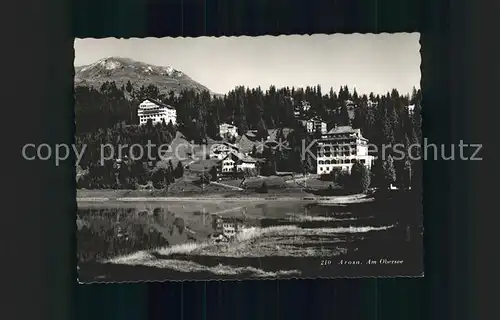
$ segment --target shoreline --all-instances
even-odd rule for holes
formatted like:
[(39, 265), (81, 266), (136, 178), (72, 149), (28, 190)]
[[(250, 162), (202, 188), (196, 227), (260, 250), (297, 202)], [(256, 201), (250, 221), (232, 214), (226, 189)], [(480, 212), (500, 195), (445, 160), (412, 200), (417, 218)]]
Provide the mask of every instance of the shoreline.
[(245, 197), (239, 196), (231, 196), (225, 197), (220, 195), (206, 196), (162, 197), (156, 197), (152, 196), (148, 197), (120, 197), (116, 198), (100, 197), (76, 197), (77, 203), (92, 203), (115, 202), (129, 203), (132, 202), (189, 202), (193, 201), (202, 202), (237, 201), (242, 201), (253, 202), (257, 201), (292, 202), (296, 201), (323, 204), (344, 204), (373, 201), (374, 199), (365, 195), (355, 194), (357, 195), (339, 196), (296, 196), (298, 197), (290, 196), (252, 196)]

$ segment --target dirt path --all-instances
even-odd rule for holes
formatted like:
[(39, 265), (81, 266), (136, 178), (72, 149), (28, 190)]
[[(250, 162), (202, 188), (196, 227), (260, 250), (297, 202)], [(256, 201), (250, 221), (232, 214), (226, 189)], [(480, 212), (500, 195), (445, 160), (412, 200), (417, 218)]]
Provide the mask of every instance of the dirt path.
[(184, 197), (117, 197), (116, 199), (92, 197), (83, 197), (77, 198), (77, 202), (82, 203), (102, 203), (109, 202), (113, 203), (134, 202), (212, 202), (231, 202), (235, 201), (242, 202), (265, 202), (269, 201), (282, 202), (294, 202), (298, 201), (303, 202), (307, 202), (323, 204), (334, 204), (351, 203), (373, 201), (373, 198), (365, 195), (331, 196), (324, 196), (296, 195), (282, 196), (278, 195), (252, 196), (242, 196), (222, 197), (224, 196), (214, 194), (213, 196), (198, 197), (194, 196)]
[(316, 175), (312, 175), (312, 174), (310, 175), (301, 177), (288, 180), (285, 181), (285, 183), (294, 183), (309, 180), (307, 179), (311, 179), (316, 178)]
[(230, 212), (235, 211), (241, 210), (245, 207), (241, 206), (237, 206), (239, 207), (230, 208), (223, 210), (215, 212), (214, 214), (221, 214)]
[(191, 160), (191, 161), (184, 165), (184, 169), (185, 168), (192, 164), (196, 162), (198, 160)]
[(235, 190), (244, 191), (244, 189), (234, 186), (232, 186), (230, 185), (217, 182), (211, 182), (211, 184), (213, 184), (225, 187), (230, 188)]

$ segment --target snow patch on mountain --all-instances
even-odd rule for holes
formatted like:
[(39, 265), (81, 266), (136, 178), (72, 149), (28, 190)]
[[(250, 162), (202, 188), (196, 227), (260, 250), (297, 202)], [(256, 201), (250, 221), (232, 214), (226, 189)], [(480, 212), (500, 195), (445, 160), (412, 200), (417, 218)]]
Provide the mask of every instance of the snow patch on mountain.
[(77, 67), (75, 67), (75, 86), (81, 85), (92, 86), (98, 88), (106, 81), (114, 81), (119, 88), (122, 85), (126, 85), (129, 80), (135, 89), (152, 84), (158, 87), (161, 93), (169, 93), (172, 91), (178, 93), (184, 89), (195, 89), (199, 91), (210, 90), (192, 79), (187, 75), (171, 66), (160, 66), (152, 65), (127, 58), (119, 57), (108, 57), (99, 60), (91, 64)]
[(119, 61), (112, 59), (102, 59), (96, 63), (98, 65), (102, 67), (107, 70), (113, 70), (117, 68), (121, 67), (121, 63)]
[(168, 75), (170, 75), (174, 72), (174, 68), (171, 66), (166, 66), (168, 67), (164, 67), (164, 69)]

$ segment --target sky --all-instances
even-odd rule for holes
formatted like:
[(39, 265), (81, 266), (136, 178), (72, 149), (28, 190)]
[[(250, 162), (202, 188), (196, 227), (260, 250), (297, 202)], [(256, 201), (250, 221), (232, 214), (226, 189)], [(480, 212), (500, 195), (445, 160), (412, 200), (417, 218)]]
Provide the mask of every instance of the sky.
[(347, 85), (350, 89), (355, 88), (358, 93), (368, 93), (383, 94), (395, 88), (402, 93), (411, 93), (412, 87), (420, 88), (420, 33), (404, 33), (386, 34), (352, 34), (288, 36), (237, 37), (161, 38), (142, 38), (120, 39), (115, 38), (93, 39), (76, 39), (74, 44), (75, 52), (75, 66), (90, 64), (100, 59), (113, 56), (123, 57), (158, 66), (170, 66), (184, 73), (214, 92), (223, 94), (240, 85), (252, 88), (259, 86), (265, 90), (271, 85), (278, 87), (301, 87), (321, 85), (322, 90), (325, 94), (332, 86), (336, 92), (340, 86)]

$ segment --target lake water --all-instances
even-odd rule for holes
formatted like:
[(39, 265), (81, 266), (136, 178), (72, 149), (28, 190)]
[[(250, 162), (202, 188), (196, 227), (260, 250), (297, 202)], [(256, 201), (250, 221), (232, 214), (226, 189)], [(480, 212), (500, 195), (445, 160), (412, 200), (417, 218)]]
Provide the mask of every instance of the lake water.
[[(253, 203), (233, 201), (224, 201), (219, 203), (201, 202), (149, 203), (145, 202), (112, 204), (95, 203), (80, 205), (77, 216), (77, 248), (80, 270), (79, 275), (80, 281), (124, 281), (221, 278), (312, 277), (416, 275), (421, 272), (422, 250), (421, 216), (418, 210), (397, 205), (366, 203), (342, 207), (320, 206), (299, 201)], [(226, 243), (215, 243), (209, 238), (214, 232), (213, 213), (224, 218), (235, 217), (243, 222), (244, 228), (233, 240)], [(374, 261), (385, 259), (405, 262), (394, 265), (365, 265), (369, 258)], [(346, 261), (362, 261), (361, 265), (345, 265)]]

